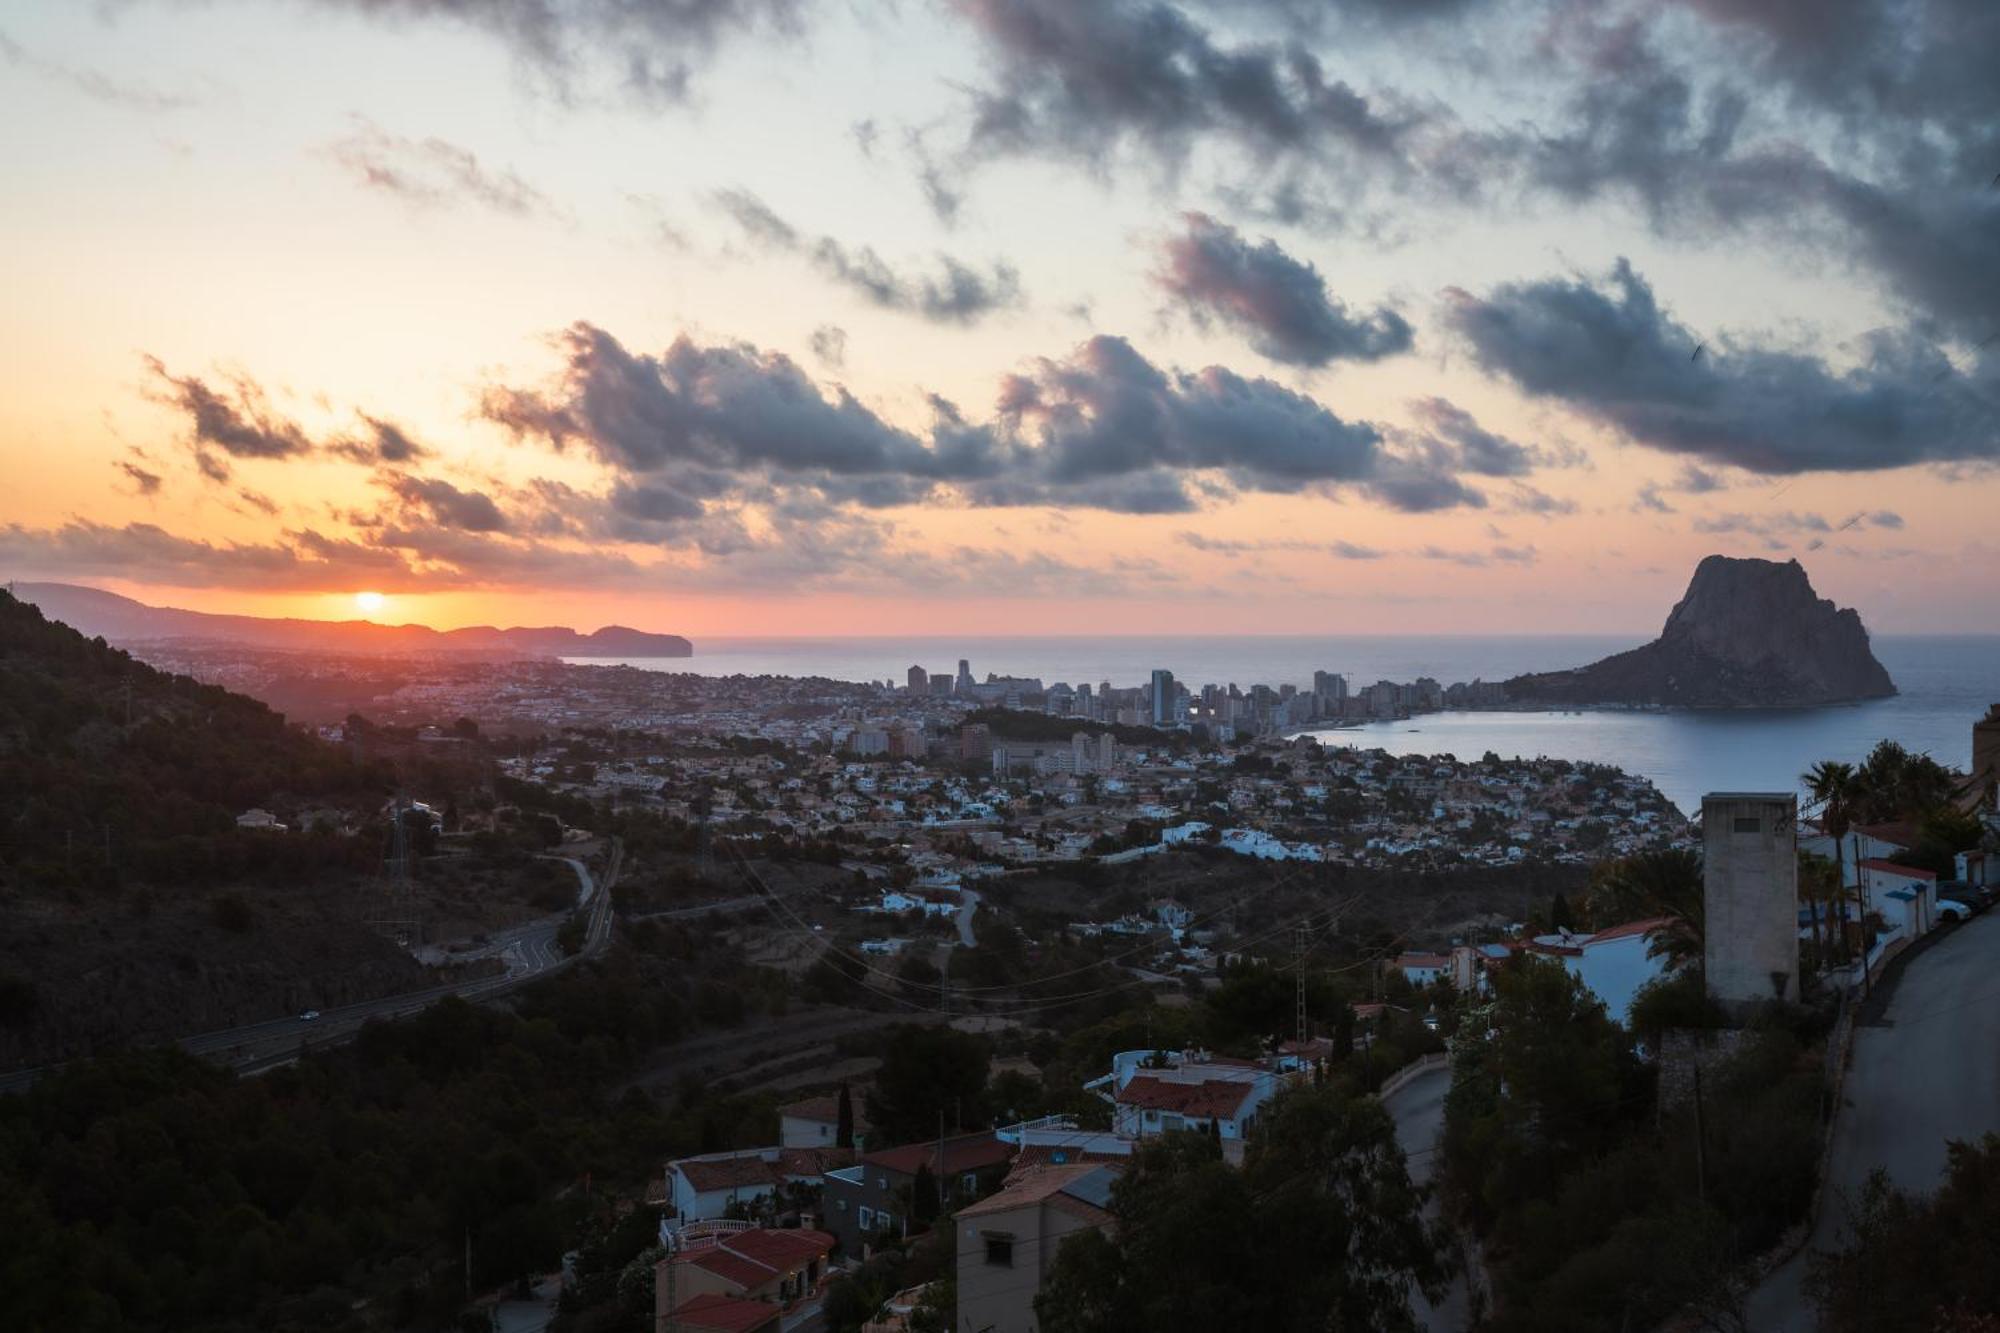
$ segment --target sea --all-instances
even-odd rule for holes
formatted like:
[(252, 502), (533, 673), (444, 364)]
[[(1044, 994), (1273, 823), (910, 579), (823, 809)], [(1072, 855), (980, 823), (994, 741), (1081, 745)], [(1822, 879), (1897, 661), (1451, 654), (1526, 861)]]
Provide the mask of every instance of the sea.
[[(1682, 810), (1693, 813), (1708, 790), (1792, 791), (1807, 767), (1822, 759), (1858, 761), (1881, 739), (1893, 739), (1961, 770), (1969, 765), (1972, 724), (2000, 699), (2000, 636), (1877, 636), (1872, 647), (1900, 690), (1892, 699), (1814, 709), (1696, 710), (1474, 711), (1427, 714), (1404, 720), (1313, 731), (1327, 742), (1404, 754), (1562, 758), (1613, 765), (1648, 778)], [(1354, 689), (1384, 679), (1405, 683), (1428, 675), (1444, 684), (1580, 666), (1647, 641), (1627, 636), (1110, 636), (1102, 637), (914, 637), (736, 638), (698, 641), (691, 659), (568, 659), (709, 676), (751, 675), (817, 676), (849, 681), (903, 681), (911, 664), (952, 675), (963, 657), (975, 675), (1038, 676), (1046, 683), (1141, 685), (1160, 667), (1194, 690), (1207, 683), (1309, 687), (1315, 670), (1340, 672)]]

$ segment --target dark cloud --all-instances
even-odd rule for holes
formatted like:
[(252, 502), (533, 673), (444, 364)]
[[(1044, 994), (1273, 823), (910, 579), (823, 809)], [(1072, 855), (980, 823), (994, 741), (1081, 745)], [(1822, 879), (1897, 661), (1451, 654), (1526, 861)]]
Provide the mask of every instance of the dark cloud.
[(896, 271), (870, 247), (851, 248), (828, 236), (810, 237), (803, 234), (748, 191), (731, 190), (718, 193), (715, 201), (753, 239), (766, 247), (802, 255), (822, 274), (882, 308), (911, 313), (935, 323), (972, 324), (994, 311), (1018, 305), (1022, 297), (1018, 275), (1010, 265), (997, 261), (982, 271), (948, 255), (937, 255), (938, 272), (919, 275)]
[(333, 440), (325, 445), (326, 451), (347, 461), (364, 464), (397, 465), (420, 461), (431, 456), (431, 451), (422, 446), (402, 428), (394, 423), (364, 413), (359, 414), (367, 427), (367, 438)]
[(483, 413), (517, 435), (586, 448), (619, 473), (656, 480), (697, 501), (805, 493), (824, 504), (888, 507), (921, 502), (945, 488), (970, 504), (1088, 507), (1133, 513), (1173, 513), (1243, 491), (1290, 493), (1352, 485), (1399, 509), (1417, 511), (1485, 503), (1439, 459), (1391, 450), (1379, 426), (1343, 419), (1318, 402), (1267, 379), (1245, 377), (1218, 365), (1191, 372), (1156, 367), (1120, 337), (1095, 336), (1063, 359), (1041, 358), (1003, 379), (994, 417), (977, 423), (943, 398), (931, 399), (932, 423), (921, 433), (892, 425), (839, 387), (824, 392), (788, 357), (746, 345), (704, 347), (683, 336), (658, 357), (633, 353), (602, 328), (579, 322), (559, 337), (567, 365), (552, 385), (535, 390), (496, 385), (484, 396)]
[(1521, 477), (1540, 467), (1559, 466), (1578, 461), (1573, 457), (1525, 445), (1486, 429), (1468, 412), (1442, 397), (1433, 396), (1411, 402), (1411, 412), (1426, 435), (1425, 444), (1427, 454), (1450, 468), (1489, 477)]
[(1288, 255), (1271, 238), (1253, 246), (1234, 228), (1197, 212), (1185, 217), (1185, 232), (1167, 240), (1157, 280), (1168, 294), (1199, 319), (1218, 318), (1248, 333), (1256, 350), (1275, 361), (1318, 368), (1336, 360), (1373, 361), (1410, 350), (1414, 338), (1404, 317), (1386, 306), (1359, 318), (1329, 292), (1317, 268)]
[(319, 7), (394, 22), (440, 22), (477, 30), (499, 40), (560, 95), (570, 96), (592, 67), (603, 67), (632, 94), (650, 101), (679, 102), (688, 96), (700, 65), (727, 38), (797, 31), (805, 0), (313, 0)]
[(491, 497), (481, 492), (464, 490), (440, 478), (426, 478), (394, 473), (381, 477), (381, 484), (407, 507), (420, 513), (439, 526), (478, 533), (504, 533), (511, 529), (511, 522)]
[(512, 171), (484, 166), (472, 151), (437, 138), (416, 140), (394, 135), (363, 119), (349, 135), (327, 146), (325, 153), (359, 184), (394, 196), (418, 208), (443, 208), (469, 204), (514, 217), (560, 214), (551, 200)]
[(1486, 371), (1507, 378), (1532, 395), (1556, 399), (1642, 444), (1771, 475), (1819, 470), (1869, 471), (1926, 463), (2000, 458), (2000, 419), (1991, 403), (1944, 375), (1952, 366), (1932, 344), (1908, 331), (1879, 333), (1866, 340), (1860, 365), (1840, 371), (1814, 356), (1712, 338), (1703, 357), (1692, 355), (1702, 341), (1661, 309), (1649, 284), (1621, 259), (1603, 285), (1575, 278), (1506, 284), (1484, 298), (1454, 290), (1446, 319)]
[(159, 492), (163, 484), (162, 476), (128, 460), (121, 460), (114, 461), (114, 466), (122, 472), (133, 484), (138, 494), (145, 496), (153, 496)]
[(393, 592), (421, 583), (401, 554), (360, 543), (329, 538), (312, 531), (291, 532), (267, 543), (217, 543), (178, 536), (152, 524), (107, 525), (85, 520), (72, 520), (54, 528), (32, 529), (16, 523), (0, 529), (0, 557), (10, 569), (55, 575), (113, 577), (183, 587), (223, 586), (264, 590), (344, 590), (366, 585)]
[(272, 409), (262, 388), (245, 377), (235, 377), (228, 388), (218, 390), (197, 376), (172, 376), (158, 359), (147, 355), (142, 361), (157, 385), (149, 392), (154, 399), (185, 414), (191, 430), (190, 443), (203, 474), (219, 482), (229, 478), (228, 466), (213, 454), (217, 450), (235, 459), (289, 459), (312, 453), (313, 445), (301, 427)]
[(847, 335), (844, 329), (830, 324), (816, 327), (810, 336), (809, 345), (815, 357), (826, 367), (833, 370), (843, 370), (846, 364)]
[(1259, 154), (1352, 155), (1392, 160), (1421, 117), (1405, 107), (1384, 108), (1326, 73), (1318, 58), (1300, 44), (1225, 43), (1174, 5), (1154, 0), (956, 0), (956, 7), (980, 33), (996, 61), (995, 83), (977, 95), (974, 152), (1059, 151), (1098, 160), (1123, 146), (1174, 160), (1200, 135), (1217, 134)]

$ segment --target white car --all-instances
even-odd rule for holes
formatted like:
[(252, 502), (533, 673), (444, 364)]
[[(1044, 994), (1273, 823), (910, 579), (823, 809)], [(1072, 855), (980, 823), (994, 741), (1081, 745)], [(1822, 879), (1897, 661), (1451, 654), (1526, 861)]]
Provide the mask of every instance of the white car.
[(321, 1017), (320, 1012), (315, 1009), (309, 1009), (298, 1014), (299, 1021), (308, 1022), (316, 1021)]
[(1964, 903), (1950, 899), (1939, 899), (1936, 904), (1936, 916), (1938, 921), (1956, 923), (1968, 920), (1972, 914), (1971, 909)]

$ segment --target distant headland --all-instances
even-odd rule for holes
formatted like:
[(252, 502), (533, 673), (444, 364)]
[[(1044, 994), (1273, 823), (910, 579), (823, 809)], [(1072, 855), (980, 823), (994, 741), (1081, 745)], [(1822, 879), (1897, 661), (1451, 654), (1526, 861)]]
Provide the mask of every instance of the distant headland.
[(17, 599), (37, 605), (48, 618), (65, 623), (85, 634), (113, 642), (202, 641), (278, 650), (342, 653), (410, 653), (456, 652), (527, 657), (559, 656), (684, 658), (693, 656), (693, 645), (684, 637), (608, 625), (585, 635), (567, 627), (471, 627), (441, 631), (420, 624), (385, 625), (363, 620), (329, 621), (216, 614), (152, 606), (96, 588), (68, 584), (23, 582), (12, 586)]
[(1674, 607), (1659, 638), (1648, 645), (1570, 670), (1520, 676), (1504, 683), (1508, 704), (1629, 705), (1700, 708), (1820, 706), (1889, 697), (1898, 691), (1874, 653), (1857, 611), (1818, 597), (1799, 562), (1712, 555), (1700, 562), (1682, 600)]

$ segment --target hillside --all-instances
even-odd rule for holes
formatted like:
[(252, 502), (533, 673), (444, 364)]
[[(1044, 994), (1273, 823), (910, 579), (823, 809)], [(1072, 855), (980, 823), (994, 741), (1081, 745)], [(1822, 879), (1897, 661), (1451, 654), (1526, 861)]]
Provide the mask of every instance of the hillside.
[(216, 614), (153, 606), (95, 588), (55, 583), (20, 583), (13, 586), (17, 598), (40, 607), (44, 614), (89, 634), (118, 642), (198, 640), (295, 651), (350, 653), (460, 652), (510, 656), (689, 657), (694, 649), (685, 637), (607, 625), (586, 635), (567, 627), (467, 627), (442, 632), (423, 625), (383, 625), (368, 621), (323, 621)]
[(428, 974), (404, 952), (366, 929), (351, 904), (380, 861), (379, 837), (240, 831), (234, 817), (247, 808), (333, 807), (365, 820), (378, 812), (396, 777), (388, 765), (321, 742), (252, 699), (148, 667), (0, 592), (0, 789), (9, 796), (0, 812), (0, 1069), (206, 1030), (427, 984)]
[(1858, 612), (1818, 597), (1800, 563), (1711, 556), (1701, 561), (1682, 600), (1672, 609), (1660, 637), (1651, 644), (1572, 670), (1519, 677), (1505, 684), (1509, 700), (1577, 705), (1610, 704), (1691, 707), (1812, 707), (1895, 695), (1895, 685), (1873, 654)]

